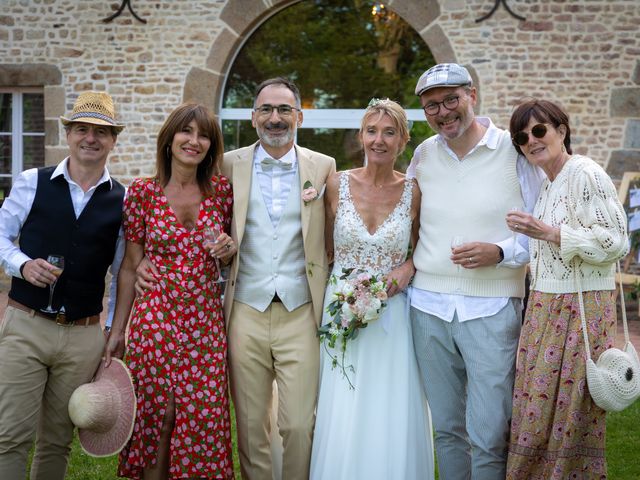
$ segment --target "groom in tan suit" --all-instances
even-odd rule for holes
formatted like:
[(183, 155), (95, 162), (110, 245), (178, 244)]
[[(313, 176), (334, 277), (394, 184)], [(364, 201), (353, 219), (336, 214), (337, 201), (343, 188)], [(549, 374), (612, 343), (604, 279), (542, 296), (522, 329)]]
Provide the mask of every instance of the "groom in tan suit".
[(295, 134), (303, 119), (299, 90), (294, 84), (281, 77), (264, 81), (256, 90), (252, 121), (260, 140), (255, 145), (225, 153), (222, 170), (234, 185), (234, 203), (231, 235), (239, 249), (233, 261), (224, 299), (224, 309), (227, 326), (232, 397), (235, 405), (241, 470), (244, 480), (272, 480), (272, 470), (269, 437), (273, 379), (277, 383), (279, 395), (278, 430), (283, 439), (282, 480), (308, 479), (319, 366), (319, 343), (316, 333), (322, 314), (323, 297), (328, 271), (324, 242), (324, 201), (320, 199), (327, 177), (336, 170), (333, 158), (295, 145)]

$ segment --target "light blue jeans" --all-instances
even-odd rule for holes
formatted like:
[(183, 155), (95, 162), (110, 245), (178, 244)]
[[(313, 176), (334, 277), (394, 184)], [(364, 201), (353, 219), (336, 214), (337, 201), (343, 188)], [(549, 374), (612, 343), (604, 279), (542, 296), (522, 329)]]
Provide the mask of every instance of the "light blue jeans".
[(431, 411), (435, 434), (435, 443), (440, 480), (497, 480), (505, 478), (517, 347), (522, 319), (520, 299), (511, 299), (503, 309), (494, 316), (479, 318), (460, 323), (456, 315), (451, 323), (411, 307), (414, 345), (424, 387)]

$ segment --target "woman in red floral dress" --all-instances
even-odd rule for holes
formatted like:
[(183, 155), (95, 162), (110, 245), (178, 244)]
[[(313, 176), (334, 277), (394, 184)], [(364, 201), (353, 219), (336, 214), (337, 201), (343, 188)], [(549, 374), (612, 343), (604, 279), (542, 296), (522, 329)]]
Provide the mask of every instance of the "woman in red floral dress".
[[(135, 180), (129, 188), (125, 202), (124, 223), (127, 246), (119, 275), (115, 318), (106, 353), (108, 363), (111, 356), (122, 357), (124, 350), (124, 336), (130, 313), (127, 359), (136, 386), (137, 402), (136, 421), (131, 439), (120, 455), (119, 475), (130, 478), (223, 478), (233, 478), (233, 468), (226, 363), (227, 342), (221, 304), (222, 284), (214, 282), (218, 275), (214, 256), (227, 263), (237, 249), (226, 232), (221, 234), (212, 248), (204, 243), (203, 230), (217, 227), (228, 232), (232, 207), (232, 190), (228, 180), (218, 174), (223, 151), (221, 132), (212, 114), (203, 106), (185, 103), (171, 113), (158, 135), (157, 172), (154, 178)], [(157, 285), (135, 300), (135, 270), (144, 256), (155, 266), (159, 274)]]

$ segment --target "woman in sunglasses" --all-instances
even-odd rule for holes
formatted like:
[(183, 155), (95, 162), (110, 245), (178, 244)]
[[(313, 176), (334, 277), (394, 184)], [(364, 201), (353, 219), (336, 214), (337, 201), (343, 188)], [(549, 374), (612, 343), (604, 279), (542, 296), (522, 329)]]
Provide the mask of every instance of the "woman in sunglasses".
[(616, 323), (615, 262), (628, 252), (625, 214), (612, 181), (601, 167), (588, 157), (572, 154), (568, 114), (556, 104), (543, 100), (529, 100), (517, 107), (510, 120), (510, 130), (515, 148), (532, 163), (542, 168), (547, 175), (533, 213), (512, 212), (507, 215), (508, 228), (530, 237), (531, 291), (519, 344), (513, 400), (513, 412), (507, 474), (510, 479), (537, 478), (573, 478), (573, 472), (593, 478), (606, 478), (605, 443), (605, 412), (594, 404), (587, 390), (585, 355), (575, 275), (580, 275), (592, 359), (596, 360), (601, 353), (613, 345)]

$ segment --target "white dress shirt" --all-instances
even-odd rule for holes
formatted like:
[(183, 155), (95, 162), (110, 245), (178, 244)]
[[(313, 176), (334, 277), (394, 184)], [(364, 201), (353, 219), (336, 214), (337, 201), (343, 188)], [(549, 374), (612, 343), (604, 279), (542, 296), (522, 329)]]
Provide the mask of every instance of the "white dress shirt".
[[(38, 169), (34, 168), (22, 172), (17, 178), (8, 196), (0, 209), (0, 263), (8, 275), (23, 278), (19, 269), (23, 263), (32, 259), (24, 253), (20, 249), (14, 242), (19, 236), (21, 230), (30, 212), (35, 198), (38, 178)], [(80, 186), (71, 179), (68, 170), (68, 156), (56, 168), (51, 175), (51, 179), (63, 175), (69, 186), (69, 190), (76, 218), (78, 218), (89, 201), (98, 186), (106, 182), (111, 183), (111, 179), (106, 167), (97, 183), (85, 192)], [(113, 275), (112, 283), (110, 287), (109, 310), (113, 310), (115, 303), (115, 283), (124, 252), (124, 238), (122, 228), (120, 228), (117, 241), (115, 255), (110, 270)]]
[(269, 169), (264, 169), (261, 163), (264, 158), (273, 158), (266, 151), (261, 144), (255, 149), (254, 160), (254, 168), (259, 182), (262, 195), (274, 228), (278, 225), (280, 219), (290, 193), (292, 183), (296, 177), (297, 160), (294, 146), (285, 155), (278, 159), (284, 163), (292, 166), (287, 169), (275, 166), (276, 167)]
[[(438, 317), (450, 323), (456, 313), (460, 322), (482, 317), (495, 315), (507, 304), (509, 298), (480, 297), (434, 292), (413, 288), (411, 298), (411, 305), (421, 311)], [(540, 168), (529, 163), (524, 156), (518, 154), (516, 166), (517, 174), (523, 196), (524, 210), (528, 213), (532, 213), (542, 184), (546, 176)], [(529, 262), (529, 253), (528, 249), (529, 237), (521, 234), (516, 234), (514, 243), (513, 235), (495, 244), (502, 248), (504, 255), (504, 259), (496, 268), (517, 268)], [(438, 142), (451, 157), (457, 161), (462, 161), (478, 148), (482, 146), (496, 150), (498, 143), (500, 130), (486, 117), (475, 117), (477, 121), (487, 129), (483, 137), (473, 149), (461, 160), (448, 145), (445, 138), (440, 135), (428, 140)], [(419, 157), (414, 155), (407, 171), (407, 177), (414, 178)], [(504, 263), (513, 259), (517, 265), (511, 266)]]

